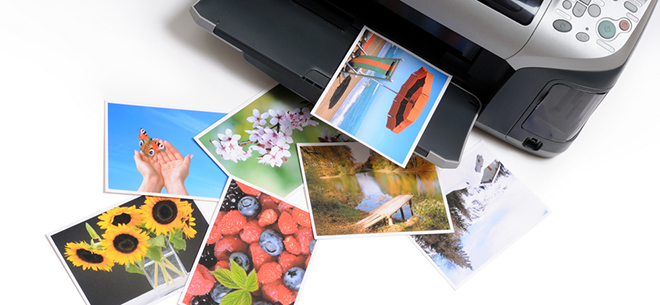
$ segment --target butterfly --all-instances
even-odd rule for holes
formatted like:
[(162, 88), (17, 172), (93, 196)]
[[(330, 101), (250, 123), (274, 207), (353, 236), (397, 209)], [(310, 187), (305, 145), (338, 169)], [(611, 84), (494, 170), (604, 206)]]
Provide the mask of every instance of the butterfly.
[(161, 143), (149, 137), (146, 131), (142, 128), (140, 129), (139, 140), (140, 138), (139, 144), (140, 150), (144, 153), (149, 156), (153, 156), (157, 153), (161, 151), (165, 150), (165, 146)]

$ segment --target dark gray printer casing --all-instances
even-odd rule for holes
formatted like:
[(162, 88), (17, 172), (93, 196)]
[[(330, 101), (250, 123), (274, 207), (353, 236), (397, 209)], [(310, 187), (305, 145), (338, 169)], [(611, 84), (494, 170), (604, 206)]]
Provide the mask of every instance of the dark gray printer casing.
[(473, 125), (521, 149), (543, 157), (552, 157), (565, 151), (575, 139), (589, 117), (616, 82), (643, 31), (657, 0), (402, 0), (351, 1), (345, 0), (201, 0), (192, 6), (191, 13), (198, 24), (243, 53), (246, 60), (305, 99), (316, 102), (364, 25), (454, 76), (452, 81), (414, 151), (439, 166), (449, 168), (457, 166), (469, 132)]

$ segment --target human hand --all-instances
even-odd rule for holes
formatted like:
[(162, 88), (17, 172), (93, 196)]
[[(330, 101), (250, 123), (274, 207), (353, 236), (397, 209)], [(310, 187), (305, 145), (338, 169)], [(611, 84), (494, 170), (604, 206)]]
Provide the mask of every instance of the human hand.
[(187, 191), (185, 188), (184, 182), (189, 173), (189, 168), (192, 155), (188, 155), (184, 158), (181, 154), (172, 144), (167, 141), (155, 139), (161, 142), (165, 147), (165, 149), (153, 157), (160, 166), (164, 186), (169, 194), (188, 195)]
[(138, 192), (148, 192), (159, 193), (163, 187), (164, 183), (163, 178), (161, 174), (161, 167), (159, 163), (155, 160), (147, 156), (140, 151), (135, 150), (134, 153), (134, 158), (136, 166), (139, 171), (143, 177), (143, 181), (138, 190)]

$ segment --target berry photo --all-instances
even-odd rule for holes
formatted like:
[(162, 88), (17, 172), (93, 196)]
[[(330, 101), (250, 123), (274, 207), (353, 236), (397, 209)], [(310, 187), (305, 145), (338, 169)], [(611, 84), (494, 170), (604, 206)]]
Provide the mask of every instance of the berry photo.
[(288, 305), (293, 304), (302, 286), (304, 276), (310, 261), (315, 244), (311, 227), (311, 222), (309, 213), (249, 186), (231, 178), (215, 216), (204, 245), (200, 251), (194, 271), (179, 301), (180, 305)]

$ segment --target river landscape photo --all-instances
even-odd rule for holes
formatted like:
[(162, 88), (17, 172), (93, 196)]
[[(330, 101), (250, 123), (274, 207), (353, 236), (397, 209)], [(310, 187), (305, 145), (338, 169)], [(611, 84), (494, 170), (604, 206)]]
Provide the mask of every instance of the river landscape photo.
[(314, 232), (317, 238), (351, 235), (376, 234), (437, 234), (453, 232), (446, 201), (441, 190), (436, 166), (420, 157), (414, 156), (405, 168), (398, 166), (362, 144), (352, 142), (341, 143), (299, 144), (300, 155), (313, 225)]

